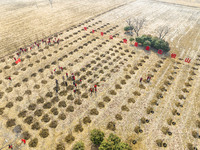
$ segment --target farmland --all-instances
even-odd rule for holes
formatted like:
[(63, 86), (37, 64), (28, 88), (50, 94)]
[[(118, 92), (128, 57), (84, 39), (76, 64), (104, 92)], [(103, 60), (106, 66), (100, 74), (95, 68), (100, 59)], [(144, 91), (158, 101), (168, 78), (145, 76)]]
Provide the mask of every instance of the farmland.
[[(58, 0), (54, 2), (52, 8), (46, 1), (42, 0), (37, 3), (22, 2), (15, 5), (1, 4), (0, 8), (2, 21), (0, 28), (1, 38), (0, 53), (0, 132), (0, 145), (4, 146), (12, 143), (15, 149), (35, 149), (42, 150), (48, 148), (53, 150), (63, 146), (67, 150), (71, 149), (75, 141), (83, 141), (87, 150), (92, 148), (89, 136), (91, 130), (96, 128), (102, 130), (105, 134), (114, 133), (134, 149), (143, 150), (177, 149), (178, 150), (200, 148), (199, 142), (200, 126), (200, 74), (199, 70), (200, 62), (200, 9), (198, 1), (189, 2), (179, 0), (174, 3), (170, 1), (138, 0), (121, 0), (99, 1), (95, 3), (85, 0), (75, 3), (71, 0), (67, 1)], [(160, 26), (167, 25), (171, 30), (164, 39), (170, 43), (171, 52), (161, 55), (152, 50), (147, 51), (141, 47), (135, 47), (129, 42), (123, 44), (123, 38), (130, 39), (128, 35), (124, 34), (124, 27), (127, 26), (126, 19), (135, 17), (147, 19), (139, 35), (146, 34), (156, 35), (156, 29)], [(21, 62), (16, 64), (13, 57), (18, 58), (15, 51), (21, 47), (28, 48), (36, 41), (41, 44), (39, 48), (36, 46), (31, 50), (20, 55)], [(59, 38), (61, 43), (52, 43), (48, 45), (40, 40), (48, 40), (49, 37), (52, 41)], [(71, 78), (72, 73), (76, 76), (77, 92), (73, 93), (74, 87)], [(90, 93), (90, 88), (97, 84), (97, 93)], [(67, 72), (69, 76), (66, 87), (62, 77), (66, 77)], [(20, 138), (26, 139), (28, 144), (21, 144)], [(58, 92), (56, 95), (56, 78), (59, 84)], [(149, 84), (146, 79), (147, 75), (152, 78)], [(176, 54), (176, 59), (170, 57), (172, 53)], [(190, 63), (185, 62), (186, 58), (192, 59)], [(161, 143), (166, 143), (165, 147), (159, 147)], [(108, 39), (111, 34), (114, 39)], [(102, 37), (100, 32), (105, 32)], [(58, 68), (63, 66), (63, 71)], [(142, 76), (143, 82), (139, 82)], [(83, 29), (87, 26), (87, 31)], [(135, 140), (136, 144), (131, 143)], [(11, 77), (12, 81), (7, 79)]]

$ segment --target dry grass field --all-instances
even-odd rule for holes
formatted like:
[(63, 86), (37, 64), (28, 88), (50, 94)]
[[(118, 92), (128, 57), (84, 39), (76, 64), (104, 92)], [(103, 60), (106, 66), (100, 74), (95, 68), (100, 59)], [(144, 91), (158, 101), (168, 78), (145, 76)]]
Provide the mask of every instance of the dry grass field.
[[(8, 149), (7, 145), (12, 144), (15, 150), (42, 150), (46, 149), (53, 150), (70, 150), (76, 141), (83, 141), (87, 150), (93, 149), (89, 137), (90, 131), (95, 128), (103, 130), (107, 134), (114, 133), (121, 137), (123, 141), (131, 145), (133, 150), (182, 150), (200, 149), (200, 107), (200, 34), (200, 1), (179, 0), (175, 1), (165, 0), (82, 0), (54, 1), (52, 8), (46, 0), (32, 1), (19, 1), (15, 2), (9, 1), (0, 3), (0, 43), (0, 58), (0, 148)], [(166, 25), (170, 28), (170, 32), (164, 39), (170, 43), (171, 50), (169, 54), (160, 55), (153, 51), (148, 52), (141, 48), (132, 46), (128, 40), (127, 44), (123, 43), (123, 38), (131, 38), (123, 30), (126, 25), (126, 18), (145, 17), (147, 21), (140, 34), (149, 34), (156, 35), (155, 31), (159, 26)], [(32, 45), (36, 41), (41, 43), (40, 48), (35, 47), (30, 51), (21, 54), (20, 59), (23, 61), (16, 65), (13, 57), (17, 58), (16, 51), (21, 47)], [(48, 38), (60, 40), (60, 44), (46, 45), (39, 40)], [(73, 72), (75, 74), (78, 92), (74, 95), (73, 91), (74, 87), (70, 77)], [(62, 78), (67, 72), (69, 76), (66, 88)], [(89, 89), (93, 88), (96, 83), (98, 92), (91, 95)], [(58, 79), (59, 85), (58, 95), (55, 91), (56, 84), (54, 79)], [(28, 141), (25, 145), (21, 143), (20, 138), (24, 138)], [(174, 53), (178, 56), (174, 59), (170, 57), (170, 53)], [(146, 82), (147, 76), (151, 76), (151, 83)], [(191, 63), (185, 62), (185, 58), (191, 58)], [(167, 147), (158, 147), (163, 143), (167, 143)], [(51, 77), (51, 72), (56, 68), (56, 73)], [(59, 66), (63, 67), (63, 71), (59, 71)], [(141, 77), (146, 80), (139, 83)], [(100, 36), (100, 32), (104, 32), (104, 36)], [(12, 81), (7, 80), (10, 75)], [(115, 37), (109, 40), (110, 35)], [(84, 27), (89, 28), (85, 32)], [(96, 30), (94, 34), (90, 32)], [(134, 139), (137, 143), (133, 144)]]

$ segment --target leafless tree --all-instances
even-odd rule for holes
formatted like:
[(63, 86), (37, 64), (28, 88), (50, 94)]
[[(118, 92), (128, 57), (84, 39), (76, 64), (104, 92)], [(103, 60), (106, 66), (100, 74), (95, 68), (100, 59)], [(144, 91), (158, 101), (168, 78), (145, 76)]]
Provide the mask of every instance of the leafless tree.
[(146, 20), (145, 18), (134, 18), (132, 24), (131, 22), (131, 27), (132, 27), (137, 36), (139, 36), (139, 32), (142, 28), (143, 27)]
[(130, 18), (126, 20), (127, 23), (130, 27), (132, 24), (132, 22)]
[(53, 0), (49, 0), (49, 2), (52, 8), (52, 6)]
[(37, 1), (35, 0), (36, 7), (38, 8)]
[(157, 29), (158, 36), (161, 40), (162, 39), (169, 33), (170, 28), (167, 26), (162, 26)]

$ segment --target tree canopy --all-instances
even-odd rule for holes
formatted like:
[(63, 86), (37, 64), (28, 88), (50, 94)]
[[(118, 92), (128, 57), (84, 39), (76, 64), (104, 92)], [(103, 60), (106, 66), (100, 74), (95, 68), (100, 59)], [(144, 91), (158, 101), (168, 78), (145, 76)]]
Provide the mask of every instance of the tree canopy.
[(72, 150), (84, 150), (84, 143), (82, 142), (78, 142), (73, 146)]
[(142, 35), (141, 37), (137, 37), (136, 39), (136, 43), (137, 42), (143, 45), (144, 46), (150, 46), (158, 50), (158, 49), (162, 49), (165, 53), (166, 52), (170, 51), (169, 43), (166, 41), (157, 37), (153, 37), (150, 35)]
[(95, 129), (93, 130), (92, 130), (90, 135), (90, 139), (93, 143), (94, 145), (99, 146), (104, 139), (104, 135), (105, 136), (103, 132), (99, 130)]

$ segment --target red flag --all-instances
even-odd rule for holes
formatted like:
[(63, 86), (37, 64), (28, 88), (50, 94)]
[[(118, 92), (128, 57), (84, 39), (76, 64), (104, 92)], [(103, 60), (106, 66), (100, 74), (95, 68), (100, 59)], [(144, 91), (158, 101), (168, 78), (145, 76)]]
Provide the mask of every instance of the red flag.
[(146, 50), (149, 51), (150, 49), (149, 45), (148, 47), (147, 45)]
[(101, 32), (101, 36), (105, 35), (103, 34), (105, 33)]
[(138, 43), (136, 41), (134, 46), (137, 47), (138, 47)]
[(158, 50), (158, 54), (162, 54), (164, 52), (162, 50)]
[(16, 61), (14, 62), (17, 64), (22, 61), (21, 60), (20, 58)]
[(127, 39), (123, 39), (123, 42), (126, 43), (127, 43)]
[(24, 139), (22, 139), (22, 141), (25, 145), (26, 144), (26, 140)]
[(87, 27), (83, 27), (85, 28), (83, 29), (87, 31)]
[(175, 58), (176, 56), (176, 54), (172, 53), (171, 56), (171, 58)]
[(114, 36), (110, 35), (110, 39), (113, 39), (113, 37)]
[(96, 31), (92, 30), (92, 34), (93, 33)]

